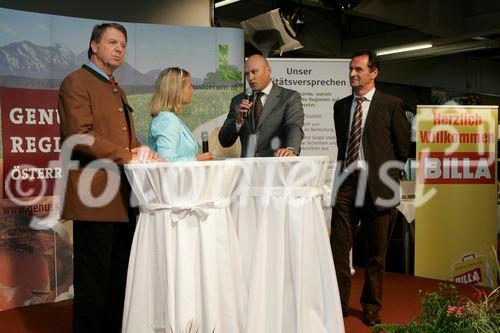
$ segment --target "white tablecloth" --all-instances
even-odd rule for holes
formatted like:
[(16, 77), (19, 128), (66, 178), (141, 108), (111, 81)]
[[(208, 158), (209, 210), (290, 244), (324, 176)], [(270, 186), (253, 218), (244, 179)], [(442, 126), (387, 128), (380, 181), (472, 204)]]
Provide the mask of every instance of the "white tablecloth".
[(229, 210), (229, 196), (235, 186), (240, 170), (239, 161), (218, 161), (214, 162), (190, 162), (137, 165), (132, 164), (125, 167), (126, 174), (138, 199), (141, 210), (133, 243), (129, 264), (122, 331), (130, 333), (150, 333), (192, 332), (186, 329), (191, 325), (199, 326), (199, 333), (224, 332), (243, 332), (245, 315), (246, 296), (236, 235)]
[(328, 164), (328, 157), (298, 157), (296, 158), (251, 158), (242, 160), (243, 164), (242, 174), (232, 197), (231, 210), (236, 226), (242, 259), (245, 280), (248, 290), (248, 307), (246, 313), (246, 333), (334, 333), (344, 332), (344, 328), (337, 282), (321, 200)]
[[(328, 162), (328, 157), (299, 157), (295, 158), (258, 158), (205, 162), (190, 162), (138, 165), (126, 165), (125, 170), (141, 208), (129, 265), (123, 324), (123, 333), (156, 333), (185, 332), (186, 326), (193, 322), (200, 325), (200, 333), (234, 333), (343, 333), (344, 327), (336, 278), (321, 201)], [(231, 212), (229, 208), (229, 196), (231, 196)]]

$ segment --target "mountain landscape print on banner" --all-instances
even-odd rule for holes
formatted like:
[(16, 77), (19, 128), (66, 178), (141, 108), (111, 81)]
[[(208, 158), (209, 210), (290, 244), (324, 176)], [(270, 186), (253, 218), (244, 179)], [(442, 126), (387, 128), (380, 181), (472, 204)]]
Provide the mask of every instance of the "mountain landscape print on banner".
[[(0, 47), (0, 86), (9, 87), (18, 87), (48, 89), (58, 89), (62, 79), (71, 72), (81, 67), (87, 60), (87, 50), (86, 50), (77, 55), (67, 47), (58, 43), (51, 46), (41, 46), (25, 40), (26, 41), (16, 42)], [(152, 70), (145, 74), (138, 71), (126, 61), (114, 74), (118, 82), (124, 87), (131, 86), (153, 86), (156, 79), (157, 75), (161, 70)]]
[[(119, 22), (127, 29), (128, 41), (125, 62), (112, 74), (127, 95), (128, 101), (134, 110), (134, 117), (139, 138), (147, 142), (147, 134), (150, 118), (148, 108), (156, 79), (161, 71), (169, 67), (180, 67), (190, 72), (195, 90), (191, 104), (186, 106), (181, 117), (188, 127), (193, 131), (209, 121), (225, 115), (231, 98), (243, 89), (242, 74), (244, 54), (242, 29), (210, 28)], [(33, 89), (58, 90), (63, 79), (70, 73), (79, 68), (88, 61), (87, 53), (92, 26), (104, 22), (96, 20), (11, 10), (0, 7), (0, 87)]]

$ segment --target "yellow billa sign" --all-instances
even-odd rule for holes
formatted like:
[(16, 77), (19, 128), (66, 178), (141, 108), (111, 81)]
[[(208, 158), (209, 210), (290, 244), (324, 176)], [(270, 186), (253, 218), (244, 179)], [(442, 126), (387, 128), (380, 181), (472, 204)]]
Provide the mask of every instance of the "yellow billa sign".
[[(492, 249), (496, 244), (496, 182), (497, 130), (498, 108), (494, 106), (469, 106), (448, 105), (444, 106), (417, 106), (417, 169), (416, 194), (415, 275), (444, 280), (451, 280), (462, 283), (490, 286), (496, 282), (490, 280), (492, 263), (489, 258), (493, 259)], [(472, 259), (469, 254), (474, 254)]]

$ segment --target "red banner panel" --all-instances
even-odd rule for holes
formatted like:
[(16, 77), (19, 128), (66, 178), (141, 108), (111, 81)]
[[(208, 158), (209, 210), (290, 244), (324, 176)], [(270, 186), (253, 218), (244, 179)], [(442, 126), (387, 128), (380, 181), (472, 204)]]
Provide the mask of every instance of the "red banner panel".
[(493, 152), (480, 153), (474, 152), (457, 152), (451, 153), (437, 152), (419, 153), (419, 165), (418, 169), (419, 175), (419, 183), (430, 184), (493, 184), (496, 182), (495, 169), (496, 154)]
[(54, 184), (56, 179), (61, 177), (61, 168), (55, 163), (58, 159), (61, 146), (60, 142), (59, 119), (57, 108), (58, 91), (49, 90), (10, 88), (0, 88), (0, 98), (3, 150), (3, 177), (4, 181), (3, 194), (3, 199), (49, 196), (53, 196)]

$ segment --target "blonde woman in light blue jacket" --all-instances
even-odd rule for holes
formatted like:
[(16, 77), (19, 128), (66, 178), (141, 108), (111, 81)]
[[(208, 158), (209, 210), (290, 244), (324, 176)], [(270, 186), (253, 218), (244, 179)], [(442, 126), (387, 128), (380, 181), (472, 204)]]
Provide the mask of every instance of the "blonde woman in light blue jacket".
[(190, 74), (186, 70), (175, 67), (163, 70), (157, 79), (155, 85), (155, 91), (149, 107), (152, 118), (149, 129), (149, 146), (162, 157), (168, 161), (192, 161), (196, 160), (201, 161), (214, 159), (211, 153), (199, 153), (199, 147), (194, 137), (191, 132), (178, 116), (183, 110), (183, 105), (191, 104), (193, 89), (192, 82)]

